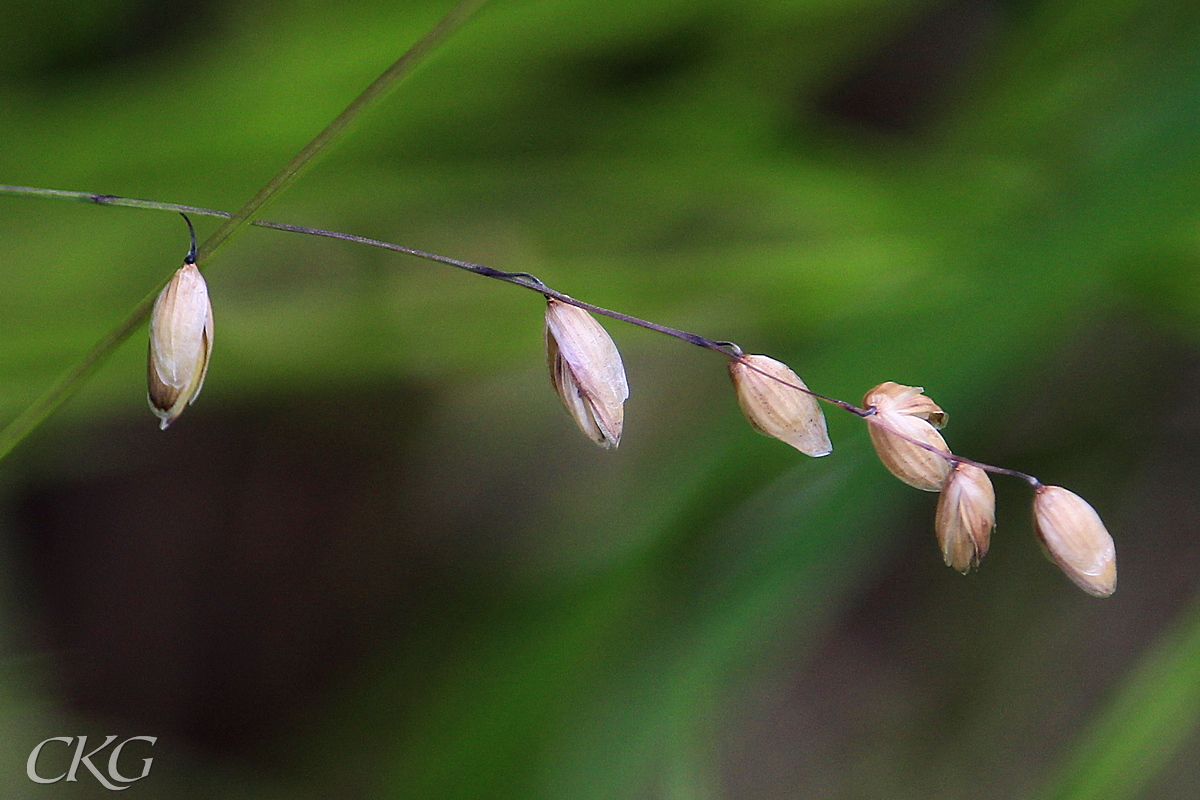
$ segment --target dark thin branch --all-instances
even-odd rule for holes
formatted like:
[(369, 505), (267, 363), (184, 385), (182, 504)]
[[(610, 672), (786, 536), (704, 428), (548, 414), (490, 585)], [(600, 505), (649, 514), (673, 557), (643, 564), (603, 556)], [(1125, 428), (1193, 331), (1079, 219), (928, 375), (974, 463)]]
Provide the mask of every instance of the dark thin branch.
[[(283, 191), (309, 166), (347, 131), (352, 123), (381, 102), (403, 79), (472, 15), (487, 0), (459, 0), (419, 40), (408, 47), (403, 54), (364, 90), (358, 94), (342, 112), (319, 133), (235, 214), (214, 214), (226, 219), (200, 246), (194, 260), (201, 264), (246, 223), (258, 214), (266, 203)], [(137, 304), (129, 316), (91, 348), (37, 399), (23, 410), (0, 431), (0, 459), (7, 454), (46, 419), (89, 378), (126, 338), (143, 323), (150, 314), (157, 291), (153, 291)], [(5, 187), (12, 193), (71, 199), (96, 203), (161, 209), (168, 206), (145, 201), (116, 202), (120, 199), (106, 195), (31, 189), (27, 187)], [(201, 214), (202, 210), (179, 206), (169, 210)]]
[[(765, 372), (745, 358), (742, 348), (733, 342), (713, 340), (698, 334), (663, 325), (572, 298), (548, 286), (534, 275), (524, 272), (507, 272), (476, 263), (359, 235), (255, 218), (250, 224), (257, 227), (334, 239), (380, 248), (447, 265), (486, 277), (511, 283), (590, 312), (676, 338), (693, 345), (717, 352), (780, 384), (842, 409), (954, 464), (965, 463), (988, 472), (1016, 477), (1036, 488), (1042, 485), (1038, 479), (1025, 473), (979, 462), (945, 451), (901, 433), (876, 414), (875, 407), (863, 408), (842, 400), (824, 395)], [(75, 200), (102, 205), (171, 211), (229, 219), (234, 214), (220, 210), (101, 194), (5, 185), (0, 184), (0, 194), (5, 194)]]

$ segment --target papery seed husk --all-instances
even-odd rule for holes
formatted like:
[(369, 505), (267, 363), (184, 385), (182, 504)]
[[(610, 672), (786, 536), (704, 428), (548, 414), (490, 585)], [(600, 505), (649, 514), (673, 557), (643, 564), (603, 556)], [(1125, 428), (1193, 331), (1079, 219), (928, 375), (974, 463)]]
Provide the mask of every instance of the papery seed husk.
[(869, 434), (877, 454), (884, 465), (892, 474), (908, 485), (925, 491), (939, 492), (951, 470), (951, 464), (947, 459), (902, 438), (883, 428), (881, 424), (886, 424), (900, 433), (945, 452), (949, 450), (942, 436), (929, 422), (917, 417), (877, 410), (876, 414), (867, 418)]
[(882, 411), (888, 411), (915, 417), (925, 420), (935, 428), (940, 429), (944, 427), (949, 416), (931, 399), (923, 394), (924, 388), (909, 386), (890, 381), (877, 385), (864, 396), (863, 407), (875, 407)]
[(200, 392), (206, 375), (213, 338), (213, 319), (205, 282), (196, 266), (189, 263), (180, 268), (156, 300), (150, 319), (150, 342), (148, 364), (150, 404), (160, 417), (164, 428), (176, 419), (184, 407), (194, 401)]
[(148, 397), (151, 408), (161, 420), (160, 427), (166, 429), (199, 394), (206, 376), (213, 339), (213, 318), (205, 281), (195, 264), (186, 263), (179, 269), (157, 297), (149, 320)]
[(760, 433), (781, 440), (809, 456), (818, 457), (828, 455), (832, 450), (825, 418), (817, 400), (810, 395), (786, 385), (780, 381), (804, 388), (808, 387), (791, 369), (781, 362), (763, 355), (745, 355), (729, 361), (729, 371), (734, 384), (739, 405), (750, 424)]
[(885, 429), (885, 425), (910, 438), (945, 452), (950, 451), (937, 429), (945, 424), (947, 416), (939, 406), (923, 394), (923, 389), (887, 381), (869, 390), (864, 397), (863, 407), (876, 409), (874, 415), (867, 418), (870, 437), (880, 459), (891, 473), (910, 486), (930, 492), (939, 492), (951, 471), (951, 464), (947, 459), (908, 441)]
[(1033, 507), (1035, 526), (1039, 539), (1050, 557), (1074, 583), (1086, 592), (1098, 597), (1107, 597), (1115, 591), (1116, 581), (1115, 547), (1112, 539), (1098, 514), (1090, 504), (1074, 493), (1061, 487), (1041, 485), (1036, 489)]
[(586, 310), (548, 297), (545, 330), (548, 363), (553, 384), (565, 408), (585, 434), (605, 448), (614, 448), (619, 444), (623, 426), (623, 403), (629, 393), (627, 381), (619, 352), (606, 330)]
[[(604, 447), (609, 447), (612, 440), (598, 424), (592, 403), (586, 399), (567, 363), (561, 356), (552, 337), (547, 339), (548, 357), (553, 385), (564, 407), (580, 428), (589, 438)], [(621, 420), (617, 419), (617, 439), (619, 439)], [(611, 424), (607, 430), (611, 431)]]
[(953, 468), (944, 485), (938, 502), (935, 520), (935, 530), (946, 564), (965, 574), (978, 565), (987, 552), (995, 522), (995, 496), (991, 481), (985, 470), (959, 461)]

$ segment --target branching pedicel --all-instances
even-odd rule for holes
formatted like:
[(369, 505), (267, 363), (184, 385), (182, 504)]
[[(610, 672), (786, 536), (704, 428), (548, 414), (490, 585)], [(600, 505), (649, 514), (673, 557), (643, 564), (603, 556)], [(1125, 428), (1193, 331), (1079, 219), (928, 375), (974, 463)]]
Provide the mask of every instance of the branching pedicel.
[[(622, 434), (623, 404), (629, 392), (621, 358), (611, 338), (591, 313), (634, 324), (726, 355), (739, 406), (753, 428), (815, 458), (832, 452), (819, 400), (864, 418), (875, 450), (888, 471), (910, 486), (940, 494), (934, 526), (945, 563), (965, 574), (984, 558), (994, 526), (995, 496), (987, 472), (1020, 478), (1034, 488), (1033, 512), (1037, 536), (1049, 557), (1084, 591), (1101, 598), (1112, 594), (1117, 580), (1113, 541), (1095, 510), (1078, 495), (1018, 471), (981, 463), (952, 453), (939, 431), (947, 422), (947, 414), (919, 388), (887, 381), (866, 392), (862, 407), (814, 392), (787, 366), (765, 355), (746, 355), (735, 343), (714, 340), (580, 301), (552, 289), (527, 272), (507, 272), (362, 236), (255, 219), (256, 226), (344, 240), (398, 251), (515, 284), (543, 295), (547, 300), (545, 339), (552, 383), (568, 413), (587, 436), (605, 449), (617, 448)], [(207, 370), (212, 341), (212, 313), (204, 283), (195, 262), (194, 243), (182, 267), (157, 297), (151, 317), (148, 373), (150, 404), (166, 429), (198, 395)], [(55, 197), (228, 218), (229, 212), (79, 192), (0, 185), (0, 193)]]

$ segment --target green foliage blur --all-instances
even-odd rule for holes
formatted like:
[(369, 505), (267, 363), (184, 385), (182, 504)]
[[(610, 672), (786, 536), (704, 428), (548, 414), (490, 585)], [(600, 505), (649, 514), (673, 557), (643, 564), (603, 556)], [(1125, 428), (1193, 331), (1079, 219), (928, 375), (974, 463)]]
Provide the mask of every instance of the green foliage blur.
[[(860, 420), (829, 409), (834, 454), (814, 461), (753, 432), (740, 415), (718, 356), (636, 328), (606, 323), (623, 352), (632, 388), (620, 450), (595, 449), (560, 410), (545, 373), (538, 295), (383, 250), (246, 228), (208, 267), (216, 344), (203, 396), (166, 434), (144, 406), (144, 340), (129, 341), (86, 387), (0, 467), (3, 630), (0, 681), (0, 774), (6, 797), (108, 797), (94, 784), (35, 786), (23, 774), (30, 748), (52, 735), (158, 734), (153, 771), (127, 797), (318, 798), (1182, 798), (1200, 794), (1200, 633), (1197, 481), (1200, 446), (1200, 6), (1125, 0), (645, 0), (495, 0), (263, 215), (270, 219), (340, 230), (534, 275), (571, 296), (781, 358), (819, 392), (853, 401), (885, 379), (921, 386), (951, 415), (945, 434), (955, 451), (1071, 488), (1095, 505), (1116, 539), (1120, 580), (1111, 600), (1086, 597), (1038, 553), (1023, 483), (997, 481), (999, 525), (980, 571), (964, 577), (943, 566), (932, 533), (934, 498), (899, 485), (875, 460)], [(449, 6), (449, 2), (46, 2), (0, 5), (0, 183), (110, 193), (234, 211)], [(0, 196), (0, 423), (21, 411), (179, 264), (188, 242), (177, 215)], [(171, 637), (141, 635), (169, 618)]]

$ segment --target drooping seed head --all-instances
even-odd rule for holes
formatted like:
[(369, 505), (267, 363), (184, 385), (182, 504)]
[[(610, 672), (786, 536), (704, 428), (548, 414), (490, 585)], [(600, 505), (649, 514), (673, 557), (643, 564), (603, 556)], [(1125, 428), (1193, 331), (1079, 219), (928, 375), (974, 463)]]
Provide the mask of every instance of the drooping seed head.
[(832, 450), (824, 415), (816, 398), (785, 384), (807, 388), (803, 381), (784, 363), (763, 355), (746, 355), (729, 361), (729, 370), (736, 392), (739, 405), (750, 424), (760, 433), (779, 439), (809, 456), (818, 457), (828, 455)]
[(606, 330), (586, 310), (549, 297), (545, 319), (545, 336), (548, 364), (553, 385), (567, 411), (586, 435), (602, 447), (609, 449), (617, 447), (621, 438), (623, 423), (623, 403), (629, 395), (627, 380), (619, 352)]
[(863, 401), (864, 407), (877, 409), (875, 414), (867, 418), (870, 437), (877, 453), (886, 468), (907, 485), (930, 492), (940, 492), (951, 470), (951, 463), (944, 458), (897, 435), (891, 430), (944, 452), (950, 451), (937, 429), (944, 426), (948, 415), (924, 394), (922, 388), (907, 386), (889, 381), (876, 386), (866, 394)]
[(1098, 597), (1107, 597), (1115, 591), (1116, 581), (1115, 547), (1112, 539), (1099, 516), (1090, 504), (1074, 493), (1061, 487), (1041, 485), (1036, 490), (1033, 505), (1036, 532), (1048, 555), (1074, 583), (1086, 592)]
[(213, 339), (213, 317), (205, 281), (196, 265), (189, 261), (178, 270), (156, 299), (149, 322), (148, 397), (151, 408), (161, 420), (160, 429), (166, 429), (199, 394), (206, 376)]
[(943, 487), (938, 502), (935, 520), (935, 529), (945, 563), (964, 574), (978, 565), (987, 552), (995, 522), (995, 496), (991, 480), (983, 469), (960, 462), (954, 466)]

